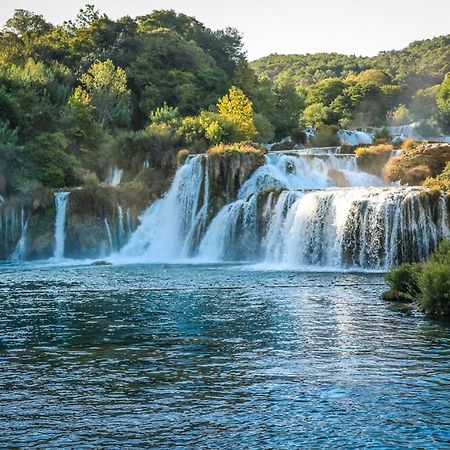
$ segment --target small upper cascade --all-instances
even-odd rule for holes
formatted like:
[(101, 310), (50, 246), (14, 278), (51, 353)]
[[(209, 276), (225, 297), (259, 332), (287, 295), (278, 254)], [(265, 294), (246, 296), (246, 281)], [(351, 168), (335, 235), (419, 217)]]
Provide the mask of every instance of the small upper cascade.
[(450, 136), (440, 134), (433, 124), (427, 123), (423, 127), (423, 123), (419, 122), (415, 122), (413, 123), (404, 125), (387, 127), (391, 136), (393, 141), (403, 141), (407, 139), (412, 138), (418, 140), (426, 140), (436, 142), (446, 143), (450, 143)]
[(105, 181), (109, 184), (113, 186), (117, 186), (121, 183), (123, 175), (123, 169), (119, 169), (115, 164), (114, 166), (110, 167), (108, 174), (108, 175)]
[(337, 134), (341, 144), (345, 144), (353, 146), (359, 145), (363, 145), (372, 144), (374, 140), (374, 135), (372, 132), (359, 130), (338, 130)]
[(54, 240), (55, 244), (54, 249), (54, 259), (59, 260), (64, 258), (65, 240), (65, 227), (66, 221), (68, 200), (70, 192), (57, 192), (55, 194), (56, 217), (55, 218), (55, 231)]
[(355, 155), (345, 155), (335, 154), (333, 149), (333, 153), (313, 154), (298, 152), (272, 152), (267, 155), (266, 164), (255, 171), (251, 178), (241, 187), (239, 198), (245, 198), (254, 193), (272, 189), (322, 189), (332, 187), (359, 187), (384, 186), (385, 182), (380, 178), (358, 169)]

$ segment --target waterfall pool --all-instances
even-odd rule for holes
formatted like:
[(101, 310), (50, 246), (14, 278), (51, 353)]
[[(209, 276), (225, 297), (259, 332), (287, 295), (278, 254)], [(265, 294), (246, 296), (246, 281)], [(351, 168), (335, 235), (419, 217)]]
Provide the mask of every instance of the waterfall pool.
[(384, 304), (379, 297), (385, 287), (381, 273), (326, 273), (260, 270), (243, 265), (164, 265), (102, 266), (0, 264), (0, 443), (7, 448), (283, 448), (445, 448), (450, 439), (450, 325), (427, 320), (413, 307)]

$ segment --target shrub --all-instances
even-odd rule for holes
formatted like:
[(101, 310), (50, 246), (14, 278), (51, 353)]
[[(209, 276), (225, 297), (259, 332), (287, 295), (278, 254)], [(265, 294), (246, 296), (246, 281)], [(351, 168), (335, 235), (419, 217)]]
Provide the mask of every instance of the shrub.
[(190, 146), (199, 141), (205, 138), (205, 132), (204, 128), (201, 123), (199, 117), (192, 116), (188, 116), (183, 118), (177, 130), (177, 133), (184, 145)]
[(182, 149), (178, 151), (177, 156), (177, 161), (179, 165), (183, 165), (188, 157), (190, 153), (189, 150), (185, 149)]
[(438, 248), (432, 255), (429, 260), (434, 263), (450, 265), (450, 239), (448, 239), (441, 242)]
[(419, 281), (419, 277), (422, 271), (422, 265), (418, 264), (404, 264), (387, 273), (385, 277), (386, 282), (391, 289), (383, 295), (383, 299), (393, 300), (412, 301), (418, 298), (420, 294)]
[(179, 117), (179, 113), (178, 108), (168, 106), (165, 102), (163, 106), (159, 107), (155, 110), (150, 112), (150, 119), (151, 123), (158, 124), (169, 124), (169, 125), (178, 123)]
[(264, 150), (261, 149), (254, 146), (249, 143), (242, 143), (238, 144), (229, 145), (221, 144), (209, 148), (207, 153), (210, 155), (215, 155), (231, 153), (253, 154), (260, 155), (264, 155)]
[(383, 167), (392, 155), (393, 145), (383, 144), (373, 146), (361, 147), (356, 148), (355, 152), (357, 159), (358, 166), (362, 169), (366, 171), (380, 175)]
[(392, 137), (390, 132), (388, 128), (387, 127), (383, 127), (375, 132), (374, 139), (374, 144), (379, 144), (388, 143), (392, 141)]
[(423, 183), (423, 185), (428, 187), (431, 189), (437, 189), (443, 191), (450, 192), (450, 161), (441, 173), (436, 178), (428, 177)]
[(338, 137), (336, 128), (333, 126), (323, 124), (317, 127), (316, 135), (310, 140), (310, 145), (313, 147), (330, 147), (339, 146), (340, 142)]
[(419, 278), (419, 284), (421, 292), (419, 300), (419, 304), (428, 315), (435, 316), (450, 316), (450, 265), (449, 261), (442, 263), (429, 260)]
[(399, 181), (406, 184), (415, 185), (421, 185), (428, 177), (436, 177), (444, 170), (446, 163), (450, 161), (450, 145), (446, 144), (430, 144), (418, 143), (414, 145), (408, 142), (408, 147), (404, 147), (400, 156), (389, 160), (384, 169), (385, 178), (391, 181)]
[(417, 141), (411, 138), (407, 139), (402, 143), (401, 148), (406, 151), (415, 149), (417, 147), (418, 143)]
[(444, 240), (424, 265), (418, 264), (405, 264), (393, 269), (385, 275), (385, 280), (390, 289), (382, 295), (384, 300), (415, 300), (427, 315), (434, 317), (450, 317), (450, 240)]

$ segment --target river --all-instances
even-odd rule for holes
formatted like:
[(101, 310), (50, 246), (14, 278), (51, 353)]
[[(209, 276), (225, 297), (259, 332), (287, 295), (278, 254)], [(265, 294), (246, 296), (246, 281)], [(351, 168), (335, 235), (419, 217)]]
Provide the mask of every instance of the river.
[(384, 304), (379, 297), (385, 288), (381, 273), (270, 271), (247, 265), (125, 265), (101, 266), (19, 264), (0, 265), (0, 443), (6, 448), (339, 448), (444, 448), (450, 441), (450, 326), (428, 320), (414, 307)]

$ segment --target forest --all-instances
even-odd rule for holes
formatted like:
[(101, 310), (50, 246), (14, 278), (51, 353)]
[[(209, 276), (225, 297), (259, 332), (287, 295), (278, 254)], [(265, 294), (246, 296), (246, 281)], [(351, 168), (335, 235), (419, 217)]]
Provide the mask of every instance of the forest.
[(25, 10), (17, 10), (0, 32), (0, 193), (3, 197), (34, 192), (42, 187), (59, 188), (99, 183), (112, 161), (131, 169), (144, 163), (162, 170), (173, 170), (182, 154), (205, 152), (210, 146), (246, 141), (265, 143), (291, 135), (294, 142), (305, 142), (305, 127), (314, 126), (328, 136), (341, 127), (351, 128), (406, 124), (415, 121), (422, 121), (424, 127), (439, 127), (444, 133), (450, 130), (450, 35), (414, 43), (402, 51), (384, 52), (372, 59), (334, 54), (270, 56), (254, 62), (248, 61), (240, 33), (235, 29), (211, 30), (194, 18), (170, 10), (153, 12), (144, 16), (112, 20), (88, 4), (74, 20), (55, 26), (41, 16)]

